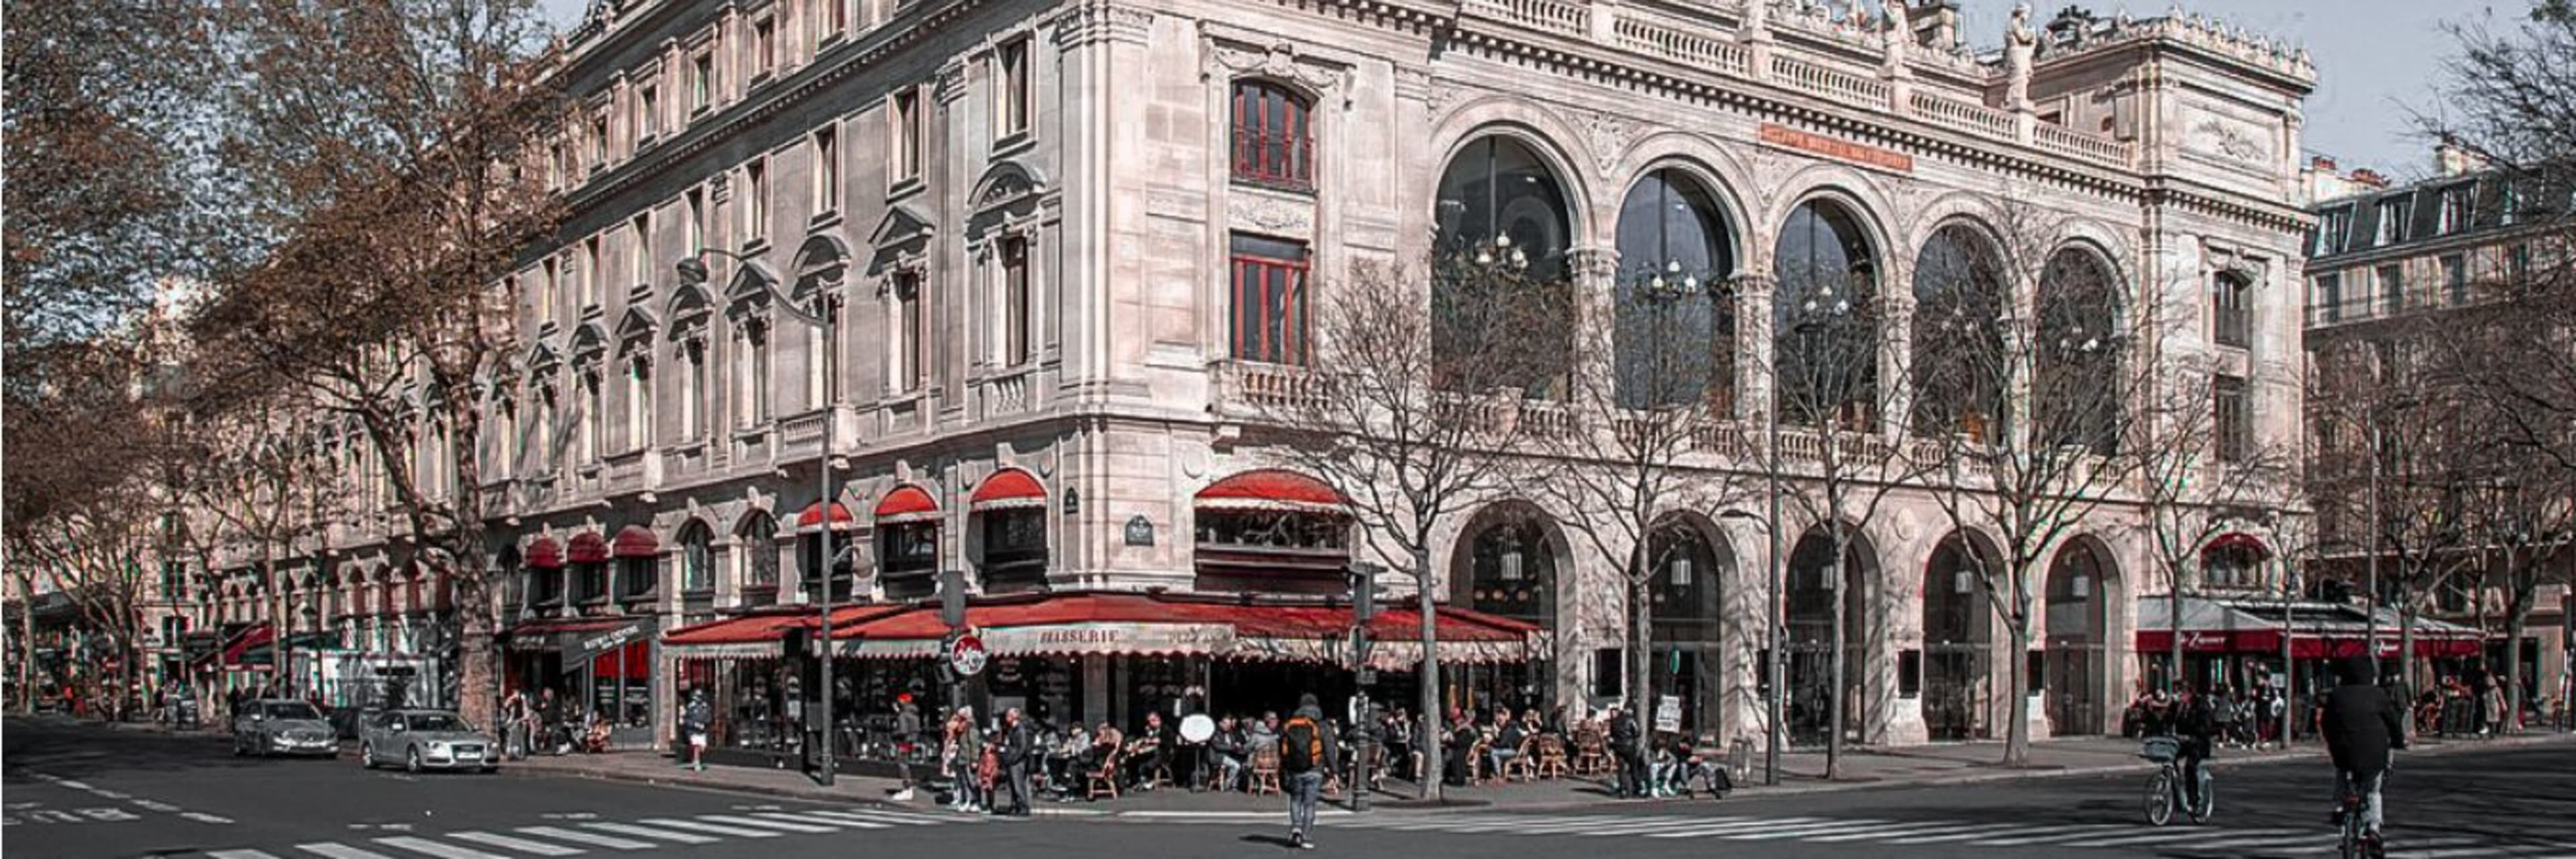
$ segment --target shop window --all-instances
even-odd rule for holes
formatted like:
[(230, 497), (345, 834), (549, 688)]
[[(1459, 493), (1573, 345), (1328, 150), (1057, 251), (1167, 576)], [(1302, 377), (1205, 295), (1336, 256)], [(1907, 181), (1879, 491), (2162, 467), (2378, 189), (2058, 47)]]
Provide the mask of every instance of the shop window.
[(988, 590), (1007, 585), (1023, 585), (1043, 583), (1047, 561), (1046, 509), (1039, 507), (984, 511), (976, 514), (981, 521), (984, 559), (983, 568), (984, 585)]
[(881, 579), (889, 598), (901, 599), (927, 596), (934, 592), (938, 562), (938, 524), (930, 520), (879, 525), (878, 532)]
[(1344, 587), (1343, 570), (1350, 557), (1349, 544), (1350, 519), (1338, 514), (1296, 510), (1245, 510), (1201, 508), (1195, 511), (1196, 568), (1202, 590), (1263, 590), (1297, 592), (1337, 592)]

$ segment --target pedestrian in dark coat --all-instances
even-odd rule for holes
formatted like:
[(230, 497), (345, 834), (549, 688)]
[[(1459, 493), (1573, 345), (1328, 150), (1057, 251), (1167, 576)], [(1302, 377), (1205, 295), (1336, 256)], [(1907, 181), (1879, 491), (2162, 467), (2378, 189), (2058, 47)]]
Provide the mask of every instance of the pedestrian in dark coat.
[(1622, 798), (1642, 797), (1645, 790), (1645, 758), (1640, 743), (1643, 734), (1636, 720), (1637, 715), (1614, 703), (1608, 714), (1612, 751), (1618, 761), (1617, 783), (1614, 788), (1614, 794)]
[(997, 813), (1026, 817), (1029, 813), (1029, 769), (1035, 746), (1032, 730), (1021, 709), (1015, 707), (1007, 710), (1005, 717), (1006, 731), (1000, 754), (1000, 761), (1007, 779), (1009, 802), (1007, 808), (996, 808)]

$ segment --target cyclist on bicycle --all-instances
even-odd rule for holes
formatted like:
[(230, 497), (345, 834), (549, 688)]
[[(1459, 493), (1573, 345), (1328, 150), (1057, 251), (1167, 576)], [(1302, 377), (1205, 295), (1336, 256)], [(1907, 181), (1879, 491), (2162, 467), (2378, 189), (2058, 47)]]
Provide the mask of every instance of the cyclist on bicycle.
[(2335, 798), (2338, 803), (2330, 821), (2339, 826), (2344, 823), (2340, 800), (2347, 790), (2360, 795), (2365, 837), (2377, 844), (2383, 819), (2380, 788), (2394, 750), (2407, 747), (2403, 713), (2384, 689), (2374, 684), (2375, 667), (2369, 657), (2351, 656), (2337, 663), (2338, 686), (2326, 696), (2320, 717), (2321, 729), (2337, 774)]
[(2203, 762), (2212, 756), (2212, 738), (2217, 725), (2205, 695), (2186, 692), (2172, 709), (2168, 729), (2178, 741), (2178, 763), (2182, 766), (2185, 800), (2190, 807), (2197, 808), (2200, 804), (2201, 769)]

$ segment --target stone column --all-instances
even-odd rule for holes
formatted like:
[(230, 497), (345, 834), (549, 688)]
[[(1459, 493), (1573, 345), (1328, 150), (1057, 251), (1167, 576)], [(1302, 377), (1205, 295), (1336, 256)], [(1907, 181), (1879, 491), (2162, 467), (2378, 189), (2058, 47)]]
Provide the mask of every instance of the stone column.
[[(1595, 394), (1615, 395), (1613, 374), (1616, 368), (1615, 337), (1602, 337), (1603, 332), (1615, 331), (1617, 304), (1618, 253), (1616, 249), (1594, 246), (1576, 249), (1568, 255), (1571, 277), (1574, 335), (1568, 339), (1573, 348), (1571, 375), (1582, 380), (1570, 393), (1578, 396)], [(1610, 350), (1592, 348), (1603, 344), (1612, 345)]]
[(1738, 399), (1736, 413), (1750, 431), (1758, 431), (1774, 407), (1773, 351), (1775, 344), (1773, 303), (1776, 295), (1776, 280), (1769, 273), (1739, 275), (1732, 280), (1737, 304)]

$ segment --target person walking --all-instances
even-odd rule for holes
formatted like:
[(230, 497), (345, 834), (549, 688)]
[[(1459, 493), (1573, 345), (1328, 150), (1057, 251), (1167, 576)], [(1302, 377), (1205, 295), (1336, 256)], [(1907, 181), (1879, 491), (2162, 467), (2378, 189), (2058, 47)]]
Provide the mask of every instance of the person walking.
[(972, 813), (984, 810), (985, 800), (978, 771), (983, 752), (982, 738), (974, 723), (972, 707), (958, 707), (949, 721), (946, 758), (956, 787), (953, 808), (959, 811)]
[(504, 757), (510, 760), (521, 760), (525, 758), (528, 739), (525, 721), (528, 703), (522, 690), (513, 687), (505, 696), (500, 707), (501, 728), (504, 736)]
[(1009, 791), (1009, 805), (1005, 808), (997, 808), (996, 813), (1024, 817), (1029, 815), (1029, 775), (1030, 759), (1036, 746), (1031, 727), (1020, 708), (1014, 707), (1006, 711), (1000, 763)]
[(1613, 794), (1620, 798), (1637, 798), (1643, 796), (1645, 785), (1645, 759), (1640, 744), (1642, 733), (1632, 713), (1624, 706), (1614, 703), (1607, 714), (1612, 752), (1618, 759), (1617, 783)]
[(703, 771), (703, 754), (708, 742), (708, 735), (712, 720), (712, 713), (703, 688), (691, 690), (690, 699), (682, 710), (681, 723), (687, 750), (688, 767), (696, 771)]
[(1281, 770), (1287, 777), (1291, 845), (1301, 849), (1315, 849), (1312, 835), (1317, 809), (1326, 774), (1338, 770), (1338, 740), (1325, 720), (1316, 696), (1305, 692), (1294, 714), (1280, 725), (1278, 737)]
[(909, 802), (915, 797), (915, 782), (911, 767), (917, 741), (922, 730), (921, 714), (910, 693), (906, 692), (897, 696), (895, 710), (895, 729), (894, 744), (900, 789), (891, 797), (894, 802)]

